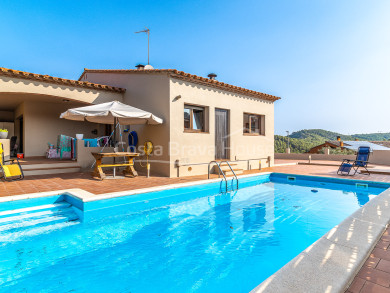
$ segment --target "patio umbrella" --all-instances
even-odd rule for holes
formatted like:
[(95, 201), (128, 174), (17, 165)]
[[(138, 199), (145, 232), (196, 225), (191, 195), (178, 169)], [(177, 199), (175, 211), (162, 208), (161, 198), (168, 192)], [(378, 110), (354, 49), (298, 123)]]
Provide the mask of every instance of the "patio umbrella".
[(114, 139), (114, 144), (116, 144), (116, 129), (118, 125), (130, 125), (149, 124), (153, 125), (162, 124), (163, 120), (149, 112), (124, 104), (118, 101), (113, 101), (105, 103), (82, 107), (69, 109), (60, 115), (60, 118), (77, 121), (88, 121), (93, 123), (110, 124), (114, 124), (114, 130), (112, 134)]
[(87, 121), (95, 123), (110, 124), (131, 125), (146, 124), (150, 124), (154, 125), (163, 123), (163, 120), (149, 112), (127, 105), (117, 101), (109, 102), (100, 104), (82, 107), (70, 109), (60, 115), (61, 118), (78, 121)]

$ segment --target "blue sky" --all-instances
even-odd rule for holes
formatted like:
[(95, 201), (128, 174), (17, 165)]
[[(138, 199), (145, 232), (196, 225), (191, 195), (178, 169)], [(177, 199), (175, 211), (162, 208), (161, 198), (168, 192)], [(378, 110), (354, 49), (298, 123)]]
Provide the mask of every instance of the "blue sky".
[(174, 68), (202, 76), (214, 71), (221, 81), (283, 97), (275, 105), (275, 132), (279, 134), (302, 129), (319, 128), (346, 133), (390, 132), (390, 16), (390, 1), (327, 0), (187, 1), (16, 1), (1, 0), (0, 5), (0, 66), (10, 68), (74, 79), (78, 78), (84, 68), (133, 68), (138, 63), (147, 63), (147, 40), (145, 36), (133, 33), (147, 26), (151, 29), (151, 64), (156, 68)]

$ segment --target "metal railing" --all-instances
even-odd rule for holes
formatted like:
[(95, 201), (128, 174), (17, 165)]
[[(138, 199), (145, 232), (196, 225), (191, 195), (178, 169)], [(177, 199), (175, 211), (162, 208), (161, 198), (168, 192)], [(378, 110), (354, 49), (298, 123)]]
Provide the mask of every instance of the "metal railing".
[[(267, 156), (269, 157), (252, 158), (248, 159), (234, 160), (229, 160), (230, 163), (247, 162), (247, 170), (250, 170), (251, 163), (249, 162), (254, 161), (258, 161), (259, 165), (259, 170), (262, 170), (263, 164), (262, 166), (262, 162), (263, 160), (267, 161), (264, 163), (268, 163), (268, 167), (271, 167), (270, 162), (271, 164), (271, 156)], [(210, 165), (210, 163), (215, 162), (219, 162), (217, 161), (206, 162), (192, 163), (181, 163), (179, 159), (177, 159), (174, 163), (174, 165), (177, 170), (177, 177), (180, 177), (180, 168), (183, 167), (189, 167), (206, 165)]]
[(224, 173), (220, 167), (220, 164), (216, 161), (210, 161), (208, 164), (208, 179), (210, 179), (210, 168), (211, 164), (215, 163), (215, 164), (218, 168), (218, 178), (220, 178), (220, 174), (224, 175), (223, 176), (223, 180), (225, 181), (226, 187), (226, 193), (228, 188), (227, 183), (227, 179)]
[(236, 184), (237, 182), (236, 187), (237, 190), (239, 187), (239, 182), (236, 174), (228, 161), (222, 161), (228, 164), (226, 165), (230, 166), (229, 167), (234, 176), (234, 178), (232, 180), (232, 185), (233, 187), (234, 179), (236, 179)]
[(234, 179), (236, 179), (236, 186), (237, 190), (239, 187), (239, 183), (238, 178), (236, 174), (228, 161), (220, 161), (219, 163), (216, 161), (210, 161), (208, 164), (208, 179), (210, 179), (210, 167), (213, 163), (214, 164), (218, 167), (218, 178), (220, 178), (220, 174), (224, 175), (223, 176), (223, 181), (225, 181), (226, 191), (227, 193), (228, 189), (228, 184), (226, 176), (221, 168), (221, 164), (226, 162), (229, 168), (233, 174), (232, 185), (232, 189), (233, 191), (233, 187)]
[[(240, 159), (242, 160), (230, 160), (229, 162), (233, 163), (238, 162), (247, 162), (248, 166), (249, 166), (250, 161), (256, 161), (267, 160), (268, 163), (270, 159), (270, 157), (263, 157), (262, 158)], [(176, 168), (191, 166), (207, 165), (209, 162), (191, 163), (189, 163), (181, 164), (179, 160), (176, 160), (175, 165)], [(261, 164), (259, 167), (260, 171), (261, 169)]]

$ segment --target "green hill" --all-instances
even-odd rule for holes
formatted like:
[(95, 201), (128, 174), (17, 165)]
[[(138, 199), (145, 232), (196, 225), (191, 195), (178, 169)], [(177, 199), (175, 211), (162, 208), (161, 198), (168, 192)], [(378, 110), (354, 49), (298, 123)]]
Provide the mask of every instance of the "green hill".
[(338, 133), (320, 129), (306, 129), (295, 132), (293, 132), (290, 136), (290, 138), (305, 139), (316, 141), (321, 140), (336, 140), (338, 135), (339, 136), (340, 136), (342, 140), (354, 140), (353, 136), (345, 135)]
[[(290, 146), (291, 152), (296, 153), (304, 153), (308, 151), (311, 148), (319, 144), (323, 143), (323, 142), (307, 139), (290, 138)], [(288, 140), (286, 136), (283, 136), (275, 135), (275, 153), (284, 153), (287, 147), (287, 140)]]
[[(376, 133), (362, 134), (346, 135), (321, 129), (305, 129), (303, 130), (297, 131), (290, 134), (290, 146), (291, 152), (296, 153), (305, 153), (311, 148), (315, 146), (323, 143), (328, 140), (336, 140), (338, 135), (344, 141), (359, 139), (357, 140), (377, 141), (390, 140), (390, 133)], [(285, 136), (275, 135), (275, 153), (284, 153), (287, 146), (287, 137)]]
[(376, 141), (383, 141), (390, 140), (390, 133), (372, 133), (370, 134), (354, 134), (353, 137), (359, 139), (359, 140)]

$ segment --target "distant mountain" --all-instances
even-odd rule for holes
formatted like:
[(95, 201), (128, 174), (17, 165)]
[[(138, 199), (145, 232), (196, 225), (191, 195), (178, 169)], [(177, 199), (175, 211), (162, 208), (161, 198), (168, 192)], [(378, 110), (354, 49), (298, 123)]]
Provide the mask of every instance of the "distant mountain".
[[(357, 140), (378, 141), (390, 140), (390, 133), (376, 133), (362, 134), (346, 135), (321, 129), (305, 129), (303, 130), (297, 131), (290, 134), (290, 144), (291, 152), (298, 153), (302, 153), (306, 152), (311, 148), (315, 146), (323, 143), (329, 140), (336, 140), (338, 135), (344, 141), (359, 139)], [(275, 135), (275, 152), (279, 153), (283, 153), (287, 147), (287, 137), (283, 136)]]

